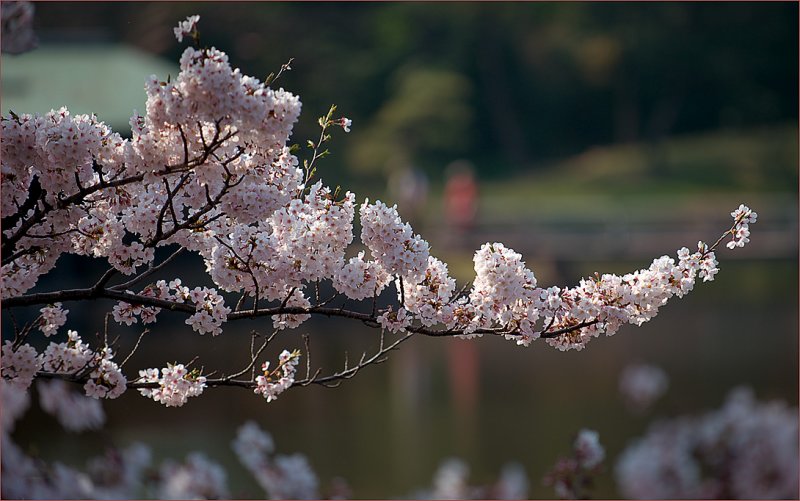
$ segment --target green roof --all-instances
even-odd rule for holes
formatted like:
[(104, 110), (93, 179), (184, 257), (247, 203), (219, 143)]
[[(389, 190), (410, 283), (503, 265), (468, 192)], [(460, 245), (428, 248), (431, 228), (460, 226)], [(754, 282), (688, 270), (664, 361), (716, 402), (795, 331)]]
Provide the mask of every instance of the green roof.
[(177, 65), (161, 58), (126, 45), (59, 44), (55, 45), (43, 45), (32, 51), (17, 56), (2, 54), (0, 70), (0, 107), (5, 115), (10, 109), (17, 113), (44, 113), (65, 105), (73, 114), (84, 113), (94, 113), (102, 120), (124, 136), (130, 135), (129, 119), (134, 109), (143, 114), (145, 110), (144, 82), (147, 77), (154, 74), (165, 80), (169, 73), (174, 78), (180, 69)]

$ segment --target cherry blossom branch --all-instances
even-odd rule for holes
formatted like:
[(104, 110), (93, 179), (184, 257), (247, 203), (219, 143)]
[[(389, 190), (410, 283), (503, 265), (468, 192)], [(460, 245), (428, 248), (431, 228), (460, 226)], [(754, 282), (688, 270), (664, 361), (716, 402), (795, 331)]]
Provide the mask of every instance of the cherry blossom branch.
[[(160, 369), (144, 369), (129, 386), (168, 406), (179, 406), (208, 386), (238, 386), (252, 389), (270, 402), (292, 385), (337, 384), (368, 365), (383, 362), (390, 352), (413, 335), (468, 338), (491, 334), (525, 346), (540, 337), (559, 350), (582, 349), (594, 337), (613, 334), (626, 324), (640, 325), (652, 319), (668, 300), (688, 294), (698, 280), (711, 281), (718, 271), (714, 249), (730, 234), (729, 249), (749, 242), (749, 225), (758, 215), (743, 204), (731, 214), (735, 223), (710, 247), (699, 241), (696, 253), (682, 247), (676, 259), (662, 255), (645, 268), (624, 275), (596, 274), (572, 287), (541, 288), (520, 254), (500, 243), (485, 243), (474, 255), (476, 278), (456, 293), (457, 285), (446, 264), (430, 254), (430, 245), (400, 218), (397, 207), (366, 199), (358, 206), (355, 194), (312, 182), (334, 124), (349, 132), (350, 119), (333, 119), (335, 105), (318, 121), (322, 131), (302, 169), (288, 142), (301, 109), (299, 98), (281, 89), (275, 90), (231, 67), (224, 51), (188, 47), (181, 58), (181, 73), (174, 82), (148, 79), (146, 115), (131, 118), (131, 140), (124, 140), (92, 115), (71, 116), (66, 107), (43, 116), (17, 115), (2, 119), (3, 181), (2, 212), (12, 213), (2, 234), (2, 310), (44, 305), (36, 322), (46, 337), (55, 333), (67, 320), (61, 302), (114, 300), (113, 315), (118, 324), (153, 323), (162, 308), (187, 315), (186, 323), (201, 334), (220, 335), (226, 321), (271, 317), (275, 331), (257, 348), (252, 337), (248, 365), (233, 375), (214, 378), (179, 362)], [(256, 377), (258, 359), (280, 329), (295, 328), (312, 316), (346, 318), (380, 330), (380, 343), (374, 355), (363, 354), (358, 362), (328, 376), (313, 375), (307, 338), (305, 379), (294, 379), (301, 352), (284, 350), (272, 372), (265, 361)], [(107, 329), (102, 351), (93, 351), (71, 330), (66, 343), (51, 343), (41, 355), (30, 345), (7, 343), (2, 350), (14, 354), (15, 367), (3, 367), (5, 378), (59, 377), (84, 382), (87, 396), (116, 399), (127, 382), (108, 345)], [(64, 253), (107, 258), (110, 267), (92, 287), (27, 294)], [(176, 278), (148, 284), (139, 293), (127, 290), (170, 264), (183, 248), (199, 254), (214, 286), (189, 288)], [(174, 30), (179, 41), (187, 34), (197, 43), (197, 16), (190, 17)], [(349, 259), (357, 211), (365, 250)], [(180, 249), (154, 266), (156, 247), (174, 244)], [(331, 299), (320, 301), (319, 282), (328, 279), (336, 292)], [(376, 299), (389, 286), (398, 299), (380, 309)], [(346, 308), (348, 301), (371, 300), (371, 313)], [(232, 312), (219, 290), (241, 295)], [(135, 275), (119, 285), (109, 285), (117, 274)], [(346, 298), (340, 308), (327, 306), (338, 294)], [(386, 333), (400, 333), (401, 338), (387, 344)], [(246, 309), (246, 297), (253, 297), (252, 309)]]
[[(361, 370), (371, 365), (375, 365), (385, 362), (389, 353), (397, 348), (404, 342), (413, 337), (414, 333), (408, 333), (386, 345), (383, 333), (378, 348), (375, 353), (368, 357), (365, 351), (356, 365), (350, 366), (346, 359), (343, 370), (319, 378), (320, 368), (313, 376), (293, 381), (292, 387), (302, 387), (317, 384), (331, 388), (336, 387), (343, 381), (352, 378)], [(274, 332), (260, 349), (249, 365), (244, 370), (230, 376), (218, 378), (210, 378), (205, 380), (205, 386), (210, 388), (219, 387), (235, 387), (251, 389), (257, 388), (257, 383), (254, 379), (248, 380), (234, 379), (250, 370), (264, 348), (274, 336)], [(88, 372), (85, 368), (74, 373), (66, 373), (43, 371), (37, 371), (36, 377), (47, 379), (59, 379), (69, 382), (84, 385), (89, 379)], [(156, 389), (160, 386), (158, 382), (133, 381), (126, 384), (128, 389)], [(281, 368), (281, 364), (273, 370), (273, 374)]]
[(367, 359), (364, 352), (356, 365), (348, 367), (348, 363), (346, 358), (344, 369), (331, 375), (317, 378), (317, 374), (309, 378), (308, 375), (305, 379), (294, 382), (293, 386), (307, 386), (311, 384), (320, 384), (327, 387), (337, 387), (342, 381), (352, 378), (362, 369), (370, 365), (384, 363), (388, 358), (388, 353), (398, 348), (400, 344), (413, 337), (414, 333), (409, 332), (386, 346), (383, 331), (381, 331), (380, 343), (377, 351)]
[(266, 85), (270, 85), (277, 81), (282, 75), (286, 71), (291, 70), (290, 66), (294, 59), (295, 58), (290, 58), (286, 63), (282, 64), (277, 74), (271, 73), (265, 78), (264, 83)]
[[(73, 301), (103, 299), (112, 299), (135, 305), (148, 306), (192, 314), (196, 313), (195, 307), (189, 304), (117, 290), (116, 288), (97, 290), (93, 288), (87, 288), (32, 294), (7, 299), (2, 302), (2, 309)], [(227, 318), (231, 321), (281, 315), (314, 315), (344, 318), (360, 321), (366, 325), (375, 328), (380, 327), (377, 316), (356, 311), (334, 308), (312, 306), (308, 308), (284, 305), (279, 307), (242, 310), (229, 314)], [(435, 329), (423, 326), (409, 326), (406, 331), (432, 337), (452, 337), (466, 335), (465, 329)], [(554, 337), (581, 329), (599, 323), (598, 318), (571, 326), (550, 331), (546, 329), (541, 334), (542, 338)], [(477, 334), (503, 335), (516, 333), (513, 329), (495, 328), (480, 328), (471, 332)]]

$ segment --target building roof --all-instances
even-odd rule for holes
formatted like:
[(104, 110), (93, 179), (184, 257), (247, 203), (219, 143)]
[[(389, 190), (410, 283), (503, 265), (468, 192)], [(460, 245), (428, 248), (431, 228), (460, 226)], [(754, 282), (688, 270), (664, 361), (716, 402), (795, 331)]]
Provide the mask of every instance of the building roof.
[(66, 105), (72, 114), (85, 113), (95, 113), (100, 119), (124, 136), (130, 135), (129, 120), (134, 109), (144, 114), (145, 102), (144, 81), (152, 73), (165, 80), (168, 74), (174, 78), (180, 70), (178, 66), (159, 57), (125, 45), (73, 44), (43, 45), (32, 51), (19, 55), (3, 55), (0, 61), (0, 107), (4, 116), (11, 110), (17, 113), (43, 113)]

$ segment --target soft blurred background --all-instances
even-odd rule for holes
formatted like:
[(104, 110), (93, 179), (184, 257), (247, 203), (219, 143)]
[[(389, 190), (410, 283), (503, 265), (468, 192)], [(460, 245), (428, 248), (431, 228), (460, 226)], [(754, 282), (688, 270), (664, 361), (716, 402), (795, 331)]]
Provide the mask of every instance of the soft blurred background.
[[(143, 440), (161, 457), (181, 458), (193, 450), (203, 450), (227, 466), (233, 496), (263, 496), (229, 449), (236, 428), (250, 418), (274, 435), (279, 452), (304, 452), (326, 487), (334, 477), (345, 477), (357, 498), (407, 496), (430, 484), (435, 467), (446, 457), (460, 457), (470, 465), (472, 484), (490, 483), (509, 460), (521, 463), (531, 479), (531, 497), (554, 497), (540, 480), (582, 426), (597, 430), (610, 459), (593, 495), (614, 498), (613, 459), (655, 417), (702, 412), (719, 406), (734, 385), (751, 385), (758, 398), (798, 402), (798, 5), (794, 3), (167, 3), (36, 3), (38, 50), (2, 59), (2, 112), (43, 112), (66, 104), (73, 113), (93, 112), (125, 136), (132, 109), (144, 110), (143, 80), (150, 74), (175, 76), (181, 49), (171, 30), (186, 15), (199, 13), (202, 42), (227, 51), (234, 66), (262, 79), (293, 57), (292, 69), (276, 83), (301, 96), (304, 110), (292, 140), (300, 144), (319, 135), (316, 120), (333, 103), (354, 123), (350, 134), (337, 133), (319, 171), (325, 183), (395, 204), (462, 284), (472, 278), (472, 253), (484, 241), (500, 241), (522, 253), (542, 285), (570, 285), (595, 271), (623, 273), (648, 266), (653, 258), (701, 240), (712, 241), (731, 224), (729, 212), (744, 202), (760, 214), (748, 248), (720, 252), (719, 279), (668, 305), (652, 323), (592, 342), (583, 352), (560, 353), (538, 341), (526, 350), (497, 338), (473, 341), (414, 339), (382, 365), (369, 368), (337, 389), (316, 387), (292, 390), (270, 404), (244, 390), (214, 390), (178, 409), (168, 409), (131, 393), (106, 404), (109, 425), (101, 432), (69, 434), (35, 408), (14, 434), (27, 450), (78, 465), (108, 446)], [(270, 330), (257, 322), (230, 326), (218, 340), (197, 336), (177, 317), (164, 316), (130, 363), (153, 367), (199, 355), (198, 365), (227, 371), (245, 365), (251, 329)], [(330, 371), (341, 366), (345, 354), (375, 347), (378, 333), (346, 321), (315, 319), (277, 338), (271, 358), (284, 347), (302, 347), (301, 334), (310, 334), (313, 362)], [(630, 415), (616, 390), (621, 371), (632, 361), (663, 367), (670, 380), (669, 390), (648, 415)], [(41, 280), (40, 290), (91, 284), (101, 271), (82, 260), (61, 258), (61, 277)], [(69, 304), (69, 325), (88, 336), (103, 327), (96, 305)], [(205, 283), (198, 259), (184, 261), (184, 284)], [(140, 331), (114, 327), (125, 351)]]

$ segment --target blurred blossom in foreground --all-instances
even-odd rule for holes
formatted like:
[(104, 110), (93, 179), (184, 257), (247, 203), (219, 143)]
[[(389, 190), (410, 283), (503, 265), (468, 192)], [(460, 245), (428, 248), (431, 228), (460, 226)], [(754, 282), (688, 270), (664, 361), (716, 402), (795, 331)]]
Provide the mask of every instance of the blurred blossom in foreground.
[(33, 23), (34, 7), (31, 2), (4, 2), (0, 6), (0, 15), (2, 26), (0, 33), (2, 33), (2, 39), (0, 43), (3, 53), (18, 54), (26, 52), (36, 48), (37, 44), (37, 38), (34, 33), (32, 27)]
[(162, 480), (158, 493), (159, 499), (222, 499), (228, 496), (226, 474), (222, 467), (207, 458), (201, 453), (195, 452), (188, 455), (184, 463), (175, 463), (171, 461), (166, 461), (161, 465), (159, 473)]
[[(85, 471), (57, 462), (48, 463), (30, 455), (13, 441), (10, 434), (16, 422), (30, 406), (30, 394), (25, 388), (0, 378), (0, 403), (2, 407), (2, 490), (0, 496), (5, 499), (223, 499), (230, 496), (226, 472), (220, 464), (200, 452), (191, 452), (182, 463), (168, 459), (157, 464), (149, 447), (135, 442), (124, 449), (110, 448), (105, 454), (89, 459)], [(270, 499), (322, 499), (318, 477), (303, 454), (276, 455), (273, 437), (253, 422), (249, 422), (239, 428), (232, 446), (240, 461), (256, 480)], [(512, 463), (506, 465), (495, 483), (483, 486), (468, 485), (469, 467), (461, 460), (451, 459), (444, 462), (434, 475), (433, 486), (413, 497), (427, 499), (526, 499), (529, 485), (527, 476), (521, 465)], [(325, 493), (332, 499), (353, 498), (352, 493), (345, 480), (336, 478)], [(81, 428), (74, 422), (91, 423), (85, 411), (66, 413), (67, 419), (58, 414), (61, 425), (74, 430)], [(584, 461), (594, 462), (598, 456), (591, 450), (596, 439), (589, 436), (587, 442), (589, 453), (584, 455)], [(69, 398), (97, 402), (76, 392)], [(60, 406), (79, 405), (46, 397)], [(48, 390), (49, 386), (40, 382), (39, 391)], [(51, 381), (50, 384), (68, 384), (62, 381)]]
[(665, 393), (669, 385), (668, 378), (665, 372), (659, 367), (647, 364), (634, 364), (626, 367), (621, 374), (619, 382), (619, 391), (626, 405), (631, 412), (644, 413)]
[(269, 497), (273, 499), (314, 499), (319, 498), (318, 478), (303, 454), (284, 455), (274, 455), (275, 449), (274, 441), (269, 433), (263, 430), (255, 423), (250, 421), (238, 429), (236, 438), (233, 442), (232, 446), (240, 461), (250, 472)]
[(749, 388), (738, 388), (731, 392), (722, 408), (699, 417), (683, 417), (655, 423), (644, 437), (633, 442), (621, 455), (616, 464), (616, 478), (621, 495), (633, 499), (678, 499), (682, 498), (729, 499), (798, 499), (798, 408), (790, 408), (783, 402), (757, 402)]
[(497, 481), (488, 485), (470, 485), (468, 481), (469, 473), (469, 466), (462, 460), (455, 458), (451, 458), (442, 462), (435, 473), (431, 487), (413, 494), (410, 498), (439, 500), (452, 499), (527, 499), (529, 487), (529, 481), (523, 466), (517, 463), (509, 463), (504, 466)]
[(434, 477), (433, 486), (432, 499), (469, 499), (469, 488), (467, 483), (467, 479), (469, 472), (469, 467), (462, 461), (458, 459), (449, 459), (441, 464)]
[(587, 497), (588, 491), (592, 488), (593, 478), (599, 471), (605, 456), (605, 450), (599, 441), (599, 434), (595, 431), (583, 428), (578, 434), (573, 444), (572, 456), (559, 458), (552, 470), (544, 478), (544, 484), (553, 486), (558, 497), (564, 499), (583, 499)]

